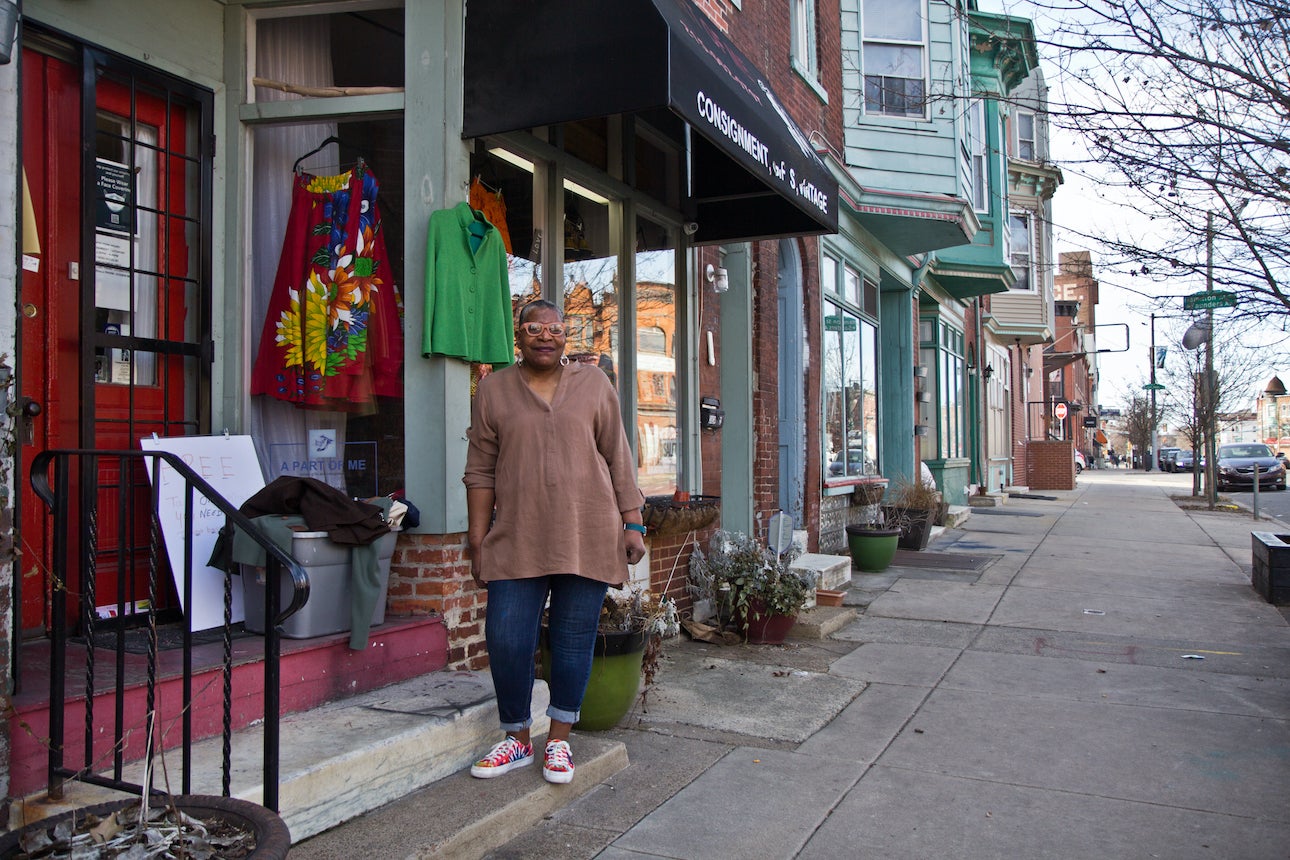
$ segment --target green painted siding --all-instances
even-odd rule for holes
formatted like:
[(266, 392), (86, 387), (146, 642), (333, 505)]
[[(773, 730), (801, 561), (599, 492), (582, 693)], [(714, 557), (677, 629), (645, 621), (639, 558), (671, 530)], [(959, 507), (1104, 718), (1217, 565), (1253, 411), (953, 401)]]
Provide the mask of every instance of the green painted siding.
[(841, 0), (843, 80), (844, 148), (847, 163), (858, 184), (891, 190), (964, 196), (959, 139), (966, 133), (962, 118), (965, 101), (954, 94), (965, 90), (963, 49), (965, 28), (957, 3), (928, 0), (929, 118), (919, 120), (865, 115), (861, 41), (861, 0)]

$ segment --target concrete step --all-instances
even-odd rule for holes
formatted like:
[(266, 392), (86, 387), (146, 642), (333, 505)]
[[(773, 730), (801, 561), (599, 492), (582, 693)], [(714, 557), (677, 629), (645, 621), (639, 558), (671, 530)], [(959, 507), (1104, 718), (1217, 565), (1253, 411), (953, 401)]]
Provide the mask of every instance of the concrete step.
[(970, 507), (1001, 507), (1006, 503), (1007, 495), (1003, 493), (972, 494), (968, 499)]
[[(279, 807), (296, 843), (438, 783), (469, 775), (467, 767), (500, 738), (491, 680), (486, 673), (441, 671), (284, 717), (281, 724)], [(234, 797), (263, 802), (261, 724), (234, 733), (231, 784)], [(70, 783), (62, 801), (51, 803), (38, 794), (13, 804), (10, 827), (120, 795), (81, 783)], [(627, 765), (622, 744), (588, 744), (580, 738), (577, 749), (578, 779), (574, 782), (588, 790), (606, 776)], [(192, 793), (220, 794), (221, 741), (217, 738), (195, 744), (192, 753)], [(435, 844), (454, 845), (452, 856), (479, 856), (507, 840), (490, 844), (467, 815), (459, 832), (436, 832)], [(506, 799), (507, 826), (529, 827), (551, 811), (551, 798), (542, 804)], [(534, 738), (547, 733), (550, 720), (544, 715), (550, 696), (544, 681), (537, 681), (532, 705)], [(158, 767), (157, 785), (181, 786), (180, 758), (173, 752)], [(141, 768), (135, 764), (126, 769), (124, 779), (142, 782)], [(538, 775), (532, 790), (542, 792), (541, 768), (532, 768)], [(487, 819), (489, 810), (473, 808), (476, 819)], [(565, 801), (576, 796), (576, 789), (554, 796)], [(361, 852), (350, 856), (395, 856)]]
[(966, 505), (950, 505), (945, 518), (945, 526), (948, 528), (955, 528), (961, 525), (971, 514), (971, 508)]
[[(441, 617), (392, 618), (372, 629), (368, 649), (357, 651), (348, 649), (348, 633), (305, 639), (282, 639), (280, 670), (281, 714), (304, 712), (329, 702), (440, 671), (448, 664), (447, 633)], [(14, 699), (10, 720), (9, 791), (14, 797), (40, 792), (47, 782), (48, 751), (45, 739), (51, 734), (49, 679), (52, 671), (50, 648), (24, 644), (23, 692)], [(218, 738), (224, 728), (221, 699), (223, 642), (210, 642), (193, 647), (193, 704), (191, 714), (195, 739)], [(264, 638), (247, 636), (233, 640), (232, 727), (235, 732), (262, 719), (264, 707)], [(148, 696), (147, 681), (148, 656), (129, 652), (124, 655), (123, 725), (133, 726), (120, 751), (126, 763), (143, 757)], [(82, 766), (85, 700), (83, 650), (72, 649), (68, 657), (65, 744), (67, 767)], [(97, 729), (92, 765), (100, 769), (112, 760), (113, 689), (113, 652), (96, 649), (97, 685), (94, 708)], [(161, 650), (156, 657), (156, 707), (158, 724), (175, 726), (182, 717), (183, 650)], [(168, 749), (182, 742), (178, 726), (164, 736)]]
[(827, 639), (834, 633), (851, 623), (858, 617), (858, 611), (852, 607), (842, 606), (834, 607), (817, 606), (801, 611), (789, 633), (789, 638), (804, 639)]
[(791, 565), (792, 570), (809, 572), (817, 575), (817, 588), (836, 590), (845, 587), (852, 579), (851, 561), (850, 556), (814, 553), (805, 553), (796, 558)]

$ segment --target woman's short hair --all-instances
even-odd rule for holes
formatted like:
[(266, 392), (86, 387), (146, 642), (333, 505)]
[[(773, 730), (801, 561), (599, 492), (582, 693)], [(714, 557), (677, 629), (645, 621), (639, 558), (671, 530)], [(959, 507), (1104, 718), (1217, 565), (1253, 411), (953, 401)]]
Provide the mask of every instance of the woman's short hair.
[(519, 311), (516, 318), (516, 324), (518, 325), (523, 323), (527, 317), (539, 310), (548, 309), (555, 312), (562, 321), (563, 315), (559, 307), (552, 302), (542, 299), (536, 299), (522, 306)]

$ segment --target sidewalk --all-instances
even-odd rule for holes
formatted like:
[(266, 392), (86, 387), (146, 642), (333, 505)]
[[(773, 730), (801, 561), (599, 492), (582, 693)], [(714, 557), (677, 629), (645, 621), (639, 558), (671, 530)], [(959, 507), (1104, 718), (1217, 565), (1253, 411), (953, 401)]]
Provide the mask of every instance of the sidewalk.
[[(1123, 470), (1085, 471), (1076, 489), (974, 510), (964, 527), (947, 531), (910, 565), (875, 575), (857, 574), (847, 600), (861, 615), (826, 639), (794, 639), (788, 646), (718, 646), (670, 640), (658, 683), (629, 727), (585, 737), (624, 743), (631, 764), (488, 856), (496, 858), (930, 858), (1045, 857), (1288, 858), (1290, 849), (1290, 614), (1262, 601), (1249, 585), (1251, 517), (1180, 509), (1168, 496), (1187, 492), (1176, 476)], [(432, 787), (298, 846), (293, 857), (436, 856), (432, 851), (393, 841), (405, 821), (440, 814), (457, 801)], [(542, 781), (538, 772), (518, 772), (515, 779)], [(1257, 530), (1290, 530), (1284, 523), (1264, 523)]]

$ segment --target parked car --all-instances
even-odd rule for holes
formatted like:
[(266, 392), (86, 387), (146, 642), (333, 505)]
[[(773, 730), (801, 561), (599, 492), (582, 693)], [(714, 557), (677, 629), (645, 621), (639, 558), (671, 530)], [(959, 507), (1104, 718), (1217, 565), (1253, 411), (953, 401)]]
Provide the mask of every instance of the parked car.
[(1157, 449), (1157, 467), (1162, 471), (1176, 471), (1170, 462), (1174, 456), (1181, 450), (1179, 447), (1161, 447)]
[(1217, 453), (1216, 485), (1218, 490), (1252, 490), (1257, 470), (1260, 489), (1267, 488), (1284, 491), (1286, 487), (1286, 468), (1282, 461), (1277, 459), (1268, 445), (1259, 443), (1237, 443), (1220, 446)]
[[(1195, 458), (1194, 453), (1190, 450), (1179, 450), (1170, 457), (1168, 471), (1175, 472), (1192, 472), (1195, 467)], [(1199, 464), (1200, 468), (1203, 469), (1205, 465), (1204, 458), (1202, 457)]]
[(1075, 448), (1074, 453), (1074, 461), (1076, 473), (1080, 474), (1087, 466), (1086, 460), (1085, 456), (1081, 450)]
[(847, 449), (845, 465), (841, 457), (829, 464), (829, 474), (834, 477), (846, 475), (855, 476), (869, 473), (873, 470), (866, 471), (866, 465), (872, 466), (872, 461), (868, 460), (862, 448), (854, 447)]

